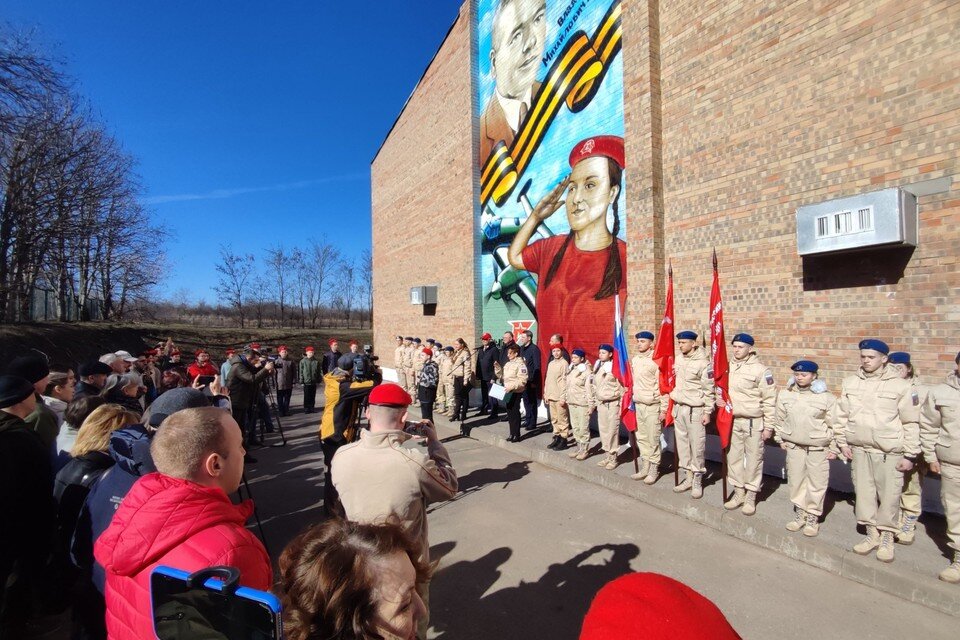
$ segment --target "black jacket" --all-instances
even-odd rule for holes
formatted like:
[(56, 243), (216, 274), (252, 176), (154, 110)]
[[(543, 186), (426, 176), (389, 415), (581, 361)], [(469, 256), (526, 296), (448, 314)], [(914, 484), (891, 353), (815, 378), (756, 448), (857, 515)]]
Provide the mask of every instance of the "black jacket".
[(238, 409), (248, 409), (259, 401), (260, 384), (271, 373), (265, 367), (256, 368), (244, 356), (236, 355), (230, 358), (231, 367), (227, 383), (229, 389), (232, 406)]
[(542, 381), (541, 368), (541, 356), (539, 346), (533, 343), (530, 343), (521, 348), (521, 354), (526, 364), (529, 380), (529, 384), (534, 384), (539, 386)]
[(76, 400), (83, 397), (95, 396), (99, 396), (102, 390), (102, 389), (84, 381), (77, 381), (75, 387), (73, 399)]
[(333, 371), (337, 367), (337, 363), (342, 354), (338, 351), (328, 351), (323, 354), (321, 361), (321, 377)]
[(56, 553), (62, 561), (66, 562), (69, 557), (70, 547), (80, 513), (90, 489), (115, 462), (108, 453), (94, 451), (72, 459), (60, 471), (55, 478), (53, 496), (57, 503), (57, 526)]
[(495, 379), (494, 367), (494, 363), (499, 361), (500, 357), (500, 351), (492, 342), (485, 347), (482, 346), (477, 349), (477, 357), (475, 370), (479, 378), (485, 381), (489, 381)]

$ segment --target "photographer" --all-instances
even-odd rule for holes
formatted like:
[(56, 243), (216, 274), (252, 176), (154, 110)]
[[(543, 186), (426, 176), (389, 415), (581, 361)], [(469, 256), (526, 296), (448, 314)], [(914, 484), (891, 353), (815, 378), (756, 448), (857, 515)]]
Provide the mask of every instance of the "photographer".
[[(262, 357), (260, 351), (255, 349), (250, 345), (245, 348), (242, 353), (231, 358), (231, 368), (227, 384), (232, 405), (232, 415), (245, 434), (245, 446), (251, 440), (255, 438), (255, 429), (260, 392), (260, 386), (263, 380), (275, 370), (273, 363), (267, 362), (261, 365)], [(255, 463), (256, 459), (245, 453), (244, 461), (249, 464)]]

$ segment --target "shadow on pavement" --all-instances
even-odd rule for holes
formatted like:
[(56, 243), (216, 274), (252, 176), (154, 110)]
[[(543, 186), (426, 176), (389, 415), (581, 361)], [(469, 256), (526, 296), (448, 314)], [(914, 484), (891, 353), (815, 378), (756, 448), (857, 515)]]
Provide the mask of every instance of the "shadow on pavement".
[(549, 638), (553, 640), (578, 638), (583, 619), (595, 594), (605, 583), (632, 571), (630, 562), (640, 554), (640, 549), (632, 544), (604, 544), (595, 546), (561, 563), (552, 564), (539, 580), (486, 593), (501, 576), (501, 567), (514, 554), (510, 548), (500, 547), (473, 561), (462, 561), (440, 569), (431, 582), (431, 619), (439, 621), (433, 627), (436, 639), (461, 640), (500, 638)]

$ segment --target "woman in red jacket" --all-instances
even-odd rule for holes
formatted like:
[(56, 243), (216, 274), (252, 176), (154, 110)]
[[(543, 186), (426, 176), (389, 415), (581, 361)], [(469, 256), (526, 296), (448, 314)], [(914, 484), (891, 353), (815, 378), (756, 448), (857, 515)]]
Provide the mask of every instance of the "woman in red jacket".
[(198, 349), (195, 353), (196, 361), (187, 368), (191, 384), (198, 376), (214, 376), (220, 373), (219, 369), (211, 363), (209, 353), (204, 349)]

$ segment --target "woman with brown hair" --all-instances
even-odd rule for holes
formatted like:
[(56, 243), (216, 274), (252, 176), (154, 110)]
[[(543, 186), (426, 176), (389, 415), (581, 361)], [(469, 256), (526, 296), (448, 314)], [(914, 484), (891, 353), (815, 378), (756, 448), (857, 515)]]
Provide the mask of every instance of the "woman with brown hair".
[(417, 590), (417, 585), (428, 583), (432, 569), (419, 560), (420, 546), (405, 536), (398, 524), (364, 525), (333, 518), (301, 533), (286, 547), (279, 560), (284, 620), (284, 629), (286, 640), (311, 640), (315, 638), (336, 638), (340, 640), (415, 640), (418, 623), (426, 614), (426, 607)]
[[(469, 392), (472, 387), (471, 382), (473, 371), (473, 358), (471, 352), (463, 338), (458, 338), (455, 342), (455, 350), (453, 356), (452, 373), (454, 385), (453, 421), (465, 421), (467, 417), (467, 411), (469, 403)], [(465, 432), (461, 423), (461, 435)]]
[(61, 425), (64, 420), (64, 414), (68, 404), (73, 400), (75, 388), (76, 378), (72, 370), (65, 371), (51, 371), (49, 377), (46, 387), (42, 396), (44, 402), (57, 416)]

